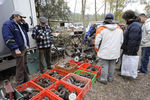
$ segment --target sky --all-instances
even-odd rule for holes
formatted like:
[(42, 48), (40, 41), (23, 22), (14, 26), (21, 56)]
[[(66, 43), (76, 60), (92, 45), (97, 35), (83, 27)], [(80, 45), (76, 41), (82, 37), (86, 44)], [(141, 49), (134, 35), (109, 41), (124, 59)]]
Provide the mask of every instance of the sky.
[[(124, 7), (126, 8), (122, 11), (130, 10), (137, 11), (140, 13), (146, 13), (144, 12), (144, 8), (145, 6), (140, 4), (140, 1), (139, 3), (140, 0), (137, 0), (138, 2), (130, 4), (129, 3), (127, 7)], [(69, 6), (71, 11), (74, 13), (75, 10), (75, 13), (81, 13), (81, 0), (77, 0), (76, 10), (75, 8), (75, 4), (76, 0), (64, 0), (68, 3), (68, 7)], [(95, 12), (95, 0), (87, 0), (87, 3), (86, 12), (84, 13), (89, 14), (94, 14)], [(97, 10), (99, 10), (98, 13), (101, 14), (104, 12), (104, 6), (102, 6), (103, 4), (103, 0), (97, 0)]]

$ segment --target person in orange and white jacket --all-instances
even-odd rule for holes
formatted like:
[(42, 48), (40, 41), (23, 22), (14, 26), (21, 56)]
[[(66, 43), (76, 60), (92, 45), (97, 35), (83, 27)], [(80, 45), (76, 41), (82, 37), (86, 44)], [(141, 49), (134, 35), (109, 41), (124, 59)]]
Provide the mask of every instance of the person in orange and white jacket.
[(117, 60), (120, 56), (120, 52), (121, 46), (123, 42), (123, 32), (122, 30), (117, 24), (113, 23), (113, 14), (107, 14), (105, 17), (105, 21), (104, 21), (102, 26), (101, 26), (96, 30), (95, 41), (95, 50), (97, 51), (97, 55), (99, 59), (99, 61), (98, 63), (102, 68), (101, 74), (98, 80), (99, 81), (102, 83), (106, 84), (108, 82), (106, 81), (111, 81), (113, 80), (115, 64), (116, 58)]

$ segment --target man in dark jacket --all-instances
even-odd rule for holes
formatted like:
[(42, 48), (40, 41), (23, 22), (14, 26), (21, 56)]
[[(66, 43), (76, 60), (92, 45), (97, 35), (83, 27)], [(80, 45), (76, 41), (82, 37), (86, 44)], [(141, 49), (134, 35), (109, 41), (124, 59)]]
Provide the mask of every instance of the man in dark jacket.
[(124, 41), (122, 46), (123, 52), (123, 54), (130, 55), (137, 55), (137, 53), (139, 49), (140, 44), (142, 36), (142, 34), (141, 25), (137, 19), (137, 18), (134, 12), (130, 10), (129, 10), (125, 12), (124, 13), (122, 17), (126, 22), (126, 23), (128, 26), (124, 33)]
[(4, 41), (7, 47), (11, 50), (12, 54), (16, 59), (16, 81), (18, 85), (19, 85), (27, 81), (28, 81), (29, 77), (28, 79), (27, 68), (27, 50), (25, 49), (29, 48), (29, 40), (27, 32), (28, 32), (28, 25), (23, 18), (24, 18), (24, 17), (21, 12), (17, 11), (15, 11), (12, 13), (12, 17), (11, 15), (10, 20), (6, 21), (3, 25), (2, 29), (2, 33)]

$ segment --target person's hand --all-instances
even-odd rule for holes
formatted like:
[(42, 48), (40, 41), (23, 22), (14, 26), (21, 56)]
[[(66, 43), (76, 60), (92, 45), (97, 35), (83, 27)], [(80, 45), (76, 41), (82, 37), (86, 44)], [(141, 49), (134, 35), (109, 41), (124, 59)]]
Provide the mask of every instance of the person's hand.
[(18, 49), (16, 50), (15, 51), (16, 55), (21, 55), (21, 51)]
[(22, 18), (21, 21), (23, 24), (26, 24), (25, 20)]
[(88, 35), (87, 40), (91, 40), (91, 36), (90, 38)]
[(40, 36), (40, 39), (44, 39), (44, 36)]

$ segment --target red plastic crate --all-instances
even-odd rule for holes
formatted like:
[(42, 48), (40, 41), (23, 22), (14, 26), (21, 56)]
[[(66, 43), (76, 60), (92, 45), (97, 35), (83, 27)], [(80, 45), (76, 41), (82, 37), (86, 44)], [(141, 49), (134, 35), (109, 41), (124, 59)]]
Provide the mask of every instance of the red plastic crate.
[[(68, 73), (74, 73), (77, 69), (78, 65), (74, 63), (72, 63), (65, 61), (62, 61), (58, 62), (54, 65), (56, 69), (58, 69)], [(73, 68), (65, 68), (59, 65), (62, 63), (66, 63), (65, 62), (69, 63), (69, 65)]]
[[(75, 87), (80, 89), (83, 90), (83, 96), (88, 92), (91, 87), (91, 80), (85, 77), (83, 77), (79, 75), (71, 73), (69, 74), (62, 79), (60, 79), (68, 84), (70, 84), (74, 86), (75, 86)], [(79, 87), (70, 83), (67, 82), (67, 80), (72, 76), (76, 79), (85, 84), (86, 85), (82, 88)]]
[(83, 64), (83, 62), (79, 62), (72, 60), (68, 60), (68, 62), (77, 64), (79, 66)]
[[(44, 90), (44, 89), (40, 87), (31, 81), (30, 81), (28, 82), (27, 82), (21, 85), (16, 87), (16, 89), (19, 93), (19, 91), (23, 91), (27, 88), (29, 87), (33, 87), (35, 89), (40, 91), (37, 95), (42, 91)], [(31, 100), (33, 97), (30, 99)]]
[[(97, 75), (96, 78), (98, 78), (100, 76), (101, 72), (101, 66), (98, 66), (90, 64), (85, 63), (83, 64), (79, 67), (77, 68), (79, 69), (91, 72), (91, 73), (95, 73)], [(98, 72), (96, 72), (86, 69), (86, 68), (90, 66), (93, 66), (97, 68), (98, 68)]]
[(64, 100), (62, 99), (50, 91), (48, 92), (49, 91), (45, 91), (41, 92), (41, 93), (37, 95), (33, 98), (30, 100), (42, 100), (45, 96), (49, 98), (51, 100)]
[[(83, 90), (80, 89), (75, 87), (75, 86), (68, 84), (67, 84), (64, 82), (60, 80), (58, 81), (54, 84), (53, 85), (52, 87), (47, 88), (47, 91), (51, 91), (52, 93), (51, 89), (53, 89), (57, 90), (59, 85), (62, 84), (64, 85), (64, 88), (68, 89), (70, 93), (71, 92), (76, 91), (77, 92), (77, 96), (75, 100), (82, 100), (83, 98)], [(53, 94), (55, 94), (54, 92)], [(59, 96), (58, 95), (58, 97), (59, 97)]]
[[(46, 74), (50, 76), (49, 73), (51, 73), (55, 71), (59, 74), (63, 76), (66, 76), (68, 73), (58, 69), (55, 68), (45, 73)], [(53, 77), (54, 78), (56, 79), (57, 78)], [(52, 76), (51, 75), (51, 77), (52, 77)], [(58, 80), (59, 79), (57, 79), (57, 80)]]
[[(31, 80), (32, 82), (36, 84), (40, 87), (44, 89), (45, 88), (41, 86), (36, 83), (37, 82), (43, 77), (49, 80), (54, 83), (54, 82), (58, 81), (56, 79), (46, 74), (42, 74), (38, 76)], [(51, 86), (51, 85), (50, 84), (50, 86)], [(47, 86), (47, 88), (48, 88), (48, 87)]]

